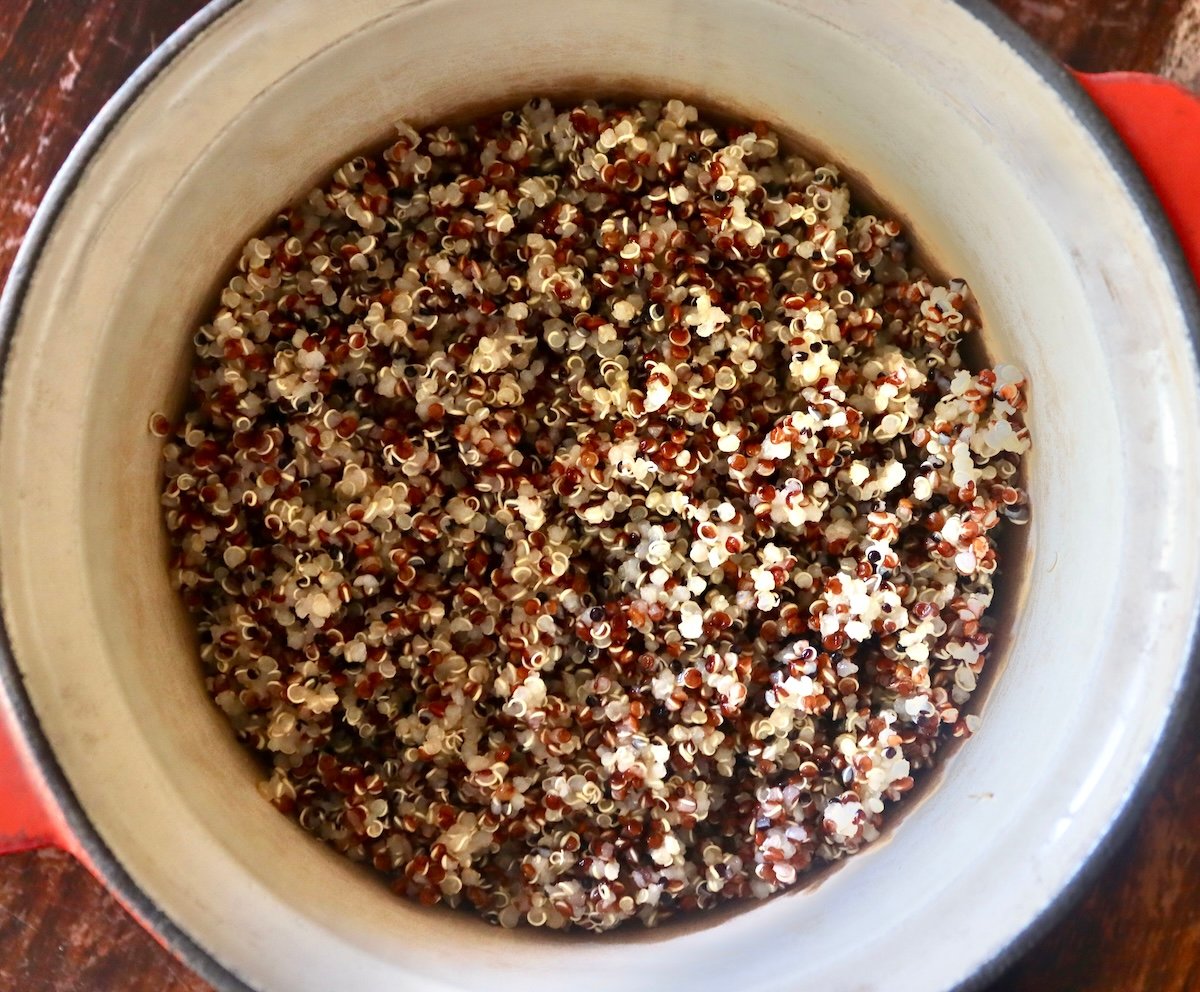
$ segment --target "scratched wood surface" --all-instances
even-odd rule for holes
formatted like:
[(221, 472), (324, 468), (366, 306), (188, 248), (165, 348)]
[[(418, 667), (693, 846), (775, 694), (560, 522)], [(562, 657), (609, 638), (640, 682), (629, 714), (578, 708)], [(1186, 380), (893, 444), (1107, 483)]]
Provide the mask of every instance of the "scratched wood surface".
[[(1193, 992), (1200, 989), (1200, 715), (1192, 713), (1157, 790), (1145, 804), (1135, 828), (1070, 911), (985, 992)], [(45, 187), (83, 128), (115, 88), (158, 43), (202, 5), (200, 0), (0, 0), (0, 281), (4, 278)], [(67, 856), (52, 851), (0, 858), (0, 992), (206, 992), (208, 987), (140, 930), (98, 883)], [(1000, 0), (999, 4), (1057, 56), (1083, 70), (1130, 69), (1161, 72), (1200, 91), (1200, 0)], [(937, 920), (931, 920), (927, 940), (936, 940)]]

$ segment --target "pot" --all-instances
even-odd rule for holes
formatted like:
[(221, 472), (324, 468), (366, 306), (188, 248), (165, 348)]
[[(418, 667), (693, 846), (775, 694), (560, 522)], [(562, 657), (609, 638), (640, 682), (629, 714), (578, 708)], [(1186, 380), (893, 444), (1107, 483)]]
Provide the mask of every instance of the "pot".
[[(1200, 382), (1195, 288), (1161, 208), (1127, 152), (1079, 84), (982, 2), (828, 3), (821, 0), (619, 0), (601, 5), (551, 0), (216, 1), (171, 38), (122, 88), (81, 139), (37, 214), (0, 305), (5, 360), (0, 427), (0, 586), (3, 596), (7, 801), (0, 822), (8, 847), (53, 842), (80, 856), (164, 942), (218, 988), (316, 992), (333, 989), (646, 989), (944, 989), (984, 979), (1059, 906), (1125, 814), (1134, 817), (1189, 687), (1200, 589)], [(208, 700), (196, 667), (193, 634), (169, 584), (159, 503), (159, 444), (146, 429), (151, 413), (181, 406), (193, 330), (242, 241), (354, 150), (382, 141), (396, 118), (424, 124), (529, 94), (677, 94), (744, 117), (761, 117), (823, 149), (901, 210), (940, 269), (967, 277), (980, 303), (991, 357), (1022, 366), (1031, 381), (1028, 549), (1005, 578), (1014, 607), (979, 731), (883, 840), (804, 890), (655, 932), (627, 928), (599, 938), (496, 929), (472, 917), (414, 906), (307, 836), (257, 794), (258, 769)], [(1200, 108), (1180, 91), (1141, 77), (1082, 80), (1133, 142), (1191, 254), (1200, 263), (1200, 199), (1188, 184), (1200, 165)]]

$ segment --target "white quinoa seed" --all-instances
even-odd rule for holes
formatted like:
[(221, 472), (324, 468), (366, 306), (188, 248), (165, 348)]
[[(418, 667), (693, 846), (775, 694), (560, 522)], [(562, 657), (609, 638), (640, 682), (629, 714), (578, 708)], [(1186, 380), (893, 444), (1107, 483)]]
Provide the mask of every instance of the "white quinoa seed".
[(764, 124), (713, 128), (682, 101), (558, 109), (541, 99), (474, 125), (417, 131), (403, 124), (385, 151), (349, 161), (246, 246), (211, 319), (197, 333), (190, 405), (178, 423), (152, 418), (167, 463), (163, 499), (176, 584), (198, 627), (206, 686), (242, 741), (265, 759), (269, 801), (337, 850), (382, 872), (402, 896), (472, 909), (497, 924), (607, 929), (634, 918), (646, 923), (791, 886), (811, 865), (848, 856), (878, 836), (886, 813), (947, 738), (970, 736), (979, 718), (963, 712), (986, 664), (998, 524), (1027, 518), (1017, 463), (1029, 446), (1021, 371), (966, 368), (958, 344), (977, 329), (965, 282), (941, 284), (911, 261), (899, 222), (860, 212), (836, 168), (790, 155)]

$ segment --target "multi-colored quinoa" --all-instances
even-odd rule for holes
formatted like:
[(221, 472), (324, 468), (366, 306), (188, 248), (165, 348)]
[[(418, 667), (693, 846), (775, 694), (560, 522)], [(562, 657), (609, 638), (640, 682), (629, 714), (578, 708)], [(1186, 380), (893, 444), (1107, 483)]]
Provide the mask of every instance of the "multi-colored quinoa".
[(409, 129), (379, 155), (354, 158), (246, 246), (211, 320), (199, 329), (188, 407), (178, 424), (152, 424), (167, 439), (164, 503), (176, 583), (198, 626), (206, 685), (242, 740), (268, 762), (267, 797), (308, 831), (386, 875), (396, 891), (425, 903), (472, 907), (493, 922), (605, 930), (635, 916), (647, 925), (731, 899), (766, 896), (793, 883), (812, 865), (859, 851), (947, 738), (968, 736), (976, 719), (962, 712), (984, 668), (999, 522), (1025, 516), (1017, 459), (1028, 447), (1020, 371), (964, 368), (958, 344), (974, 327), (963, 281), (941, 285), (913, 263), (899, 223), (860, 212), (838, 171), (787, 153), (765, 124), (712, 126), (678, 101), (556, 110), (545, 100), (459, 128)]

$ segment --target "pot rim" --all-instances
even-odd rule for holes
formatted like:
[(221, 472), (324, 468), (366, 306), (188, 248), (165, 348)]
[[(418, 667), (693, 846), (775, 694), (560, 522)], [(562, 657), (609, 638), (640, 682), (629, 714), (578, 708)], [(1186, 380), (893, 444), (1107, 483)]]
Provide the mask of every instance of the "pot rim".
[[(15, 715), (17, 728), (57, 806), (75, 847), (111, 892), (182, 962), (220, 992), (257, 992), (182, 929), (136, 883), (99, 834), (68, 781), (35, 712), (14, 655), (3, 612), (0, 607), (0, 685)], [(0, 298), (0, 392), (2, 396), (10, 350), (27, 292), (42, 253), (60, 215), (93, 159), (128, 110), (185, 49), (244, 0), (211, 0), (167, 38), (126, 79), (88, 125), (51, 182), (21, 243)], [(1076, 78), (990, 0), (952, 0), (992, 33), (996, 41), (1009, 47), (1049, 85), (1094, 140), (1157, 241), (1175, 297), (1180, 301), (1194, 354), (1200, 363), (1200, 293), (1178, 240), (1162, 208), (1127, 146)], [(1165, 765), (1162, 759), (1180, 738), (1184, 716), (1200, 694), (1200, 627), (1194, 624), (1189, 652), (1174, 695), (1140, 776), (1071, 878), (1021, 930), (950, 992), (973, 992), (999, 975), (1062, 917), (1137, 823), (1136, 809), (1157, 784)]]

